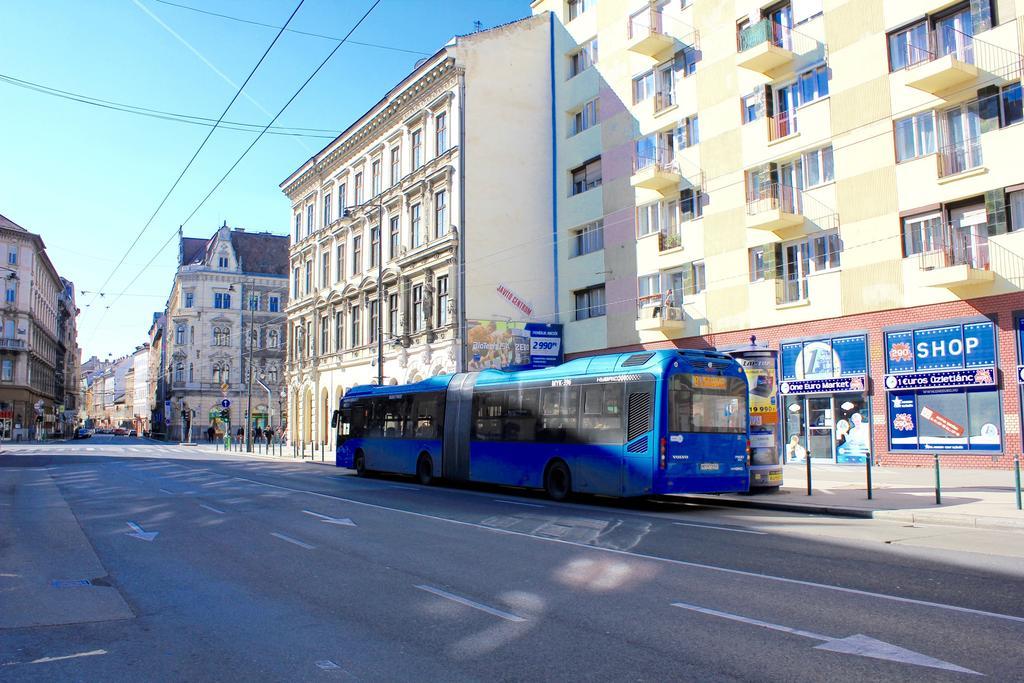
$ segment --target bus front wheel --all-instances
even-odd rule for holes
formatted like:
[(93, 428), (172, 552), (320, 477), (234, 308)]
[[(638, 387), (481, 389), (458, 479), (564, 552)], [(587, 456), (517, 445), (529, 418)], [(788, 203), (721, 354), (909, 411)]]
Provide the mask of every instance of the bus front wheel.
[(354, 461), (354, 466), (357, 476), (364, 477), (366, 476), (367, 472), (365, 465), (365, 457), (361, 450), (355, 454)]
[(563, 461), (556, 461), (549, 466), (546, 473), (544, 483), (544, 487), (547, 494), (550, 498), (556, 501), (561, 501), (566, 499), (571, 492), (571, 475), (568, 467)]
[(422, 453), (417, 461), (416, 474), (418, 482), (422, 485), (427, 486), (433, 483), (433, 477), (432, 462), (430, 458), (426, 453)]

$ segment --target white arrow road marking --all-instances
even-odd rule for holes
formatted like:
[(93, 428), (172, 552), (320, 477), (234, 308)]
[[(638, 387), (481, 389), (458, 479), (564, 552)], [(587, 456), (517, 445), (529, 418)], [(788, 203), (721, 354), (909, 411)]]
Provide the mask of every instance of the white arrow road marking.
[(214, 513), (222, 515), (226, 513), (224, 511), (208, 505), (204, 504), (200, 504), (200, 507), (204, 508)]
[(416, 588), (455, 602), (490, 614), (512, 622), (522, 622), (527, 620), (517, 615), (490, 607), (440, 589), (425, 585), (415, 585)]
[(673, 525), (719, 530), (759, 535), (768, 535), (767, 532), (718, 526), (703, 524), (676, 522), (673, 522)]
[(159, 532), (152, 531), (148, 532), (144, 531), (139, 525), (133, 522), (127, 522), (127, 525), (134, 531), (128, 535), (150, 542), (153, 541)]
[(685, 603), (672, 603), (672, 605), (684, 609), (799, 636), (823, 642), (816, 649), (856, 655), (883, 660), (977, 675), (983, 675), (978, 672), (866, 636), (858, 634), (842, 638), (836, 638), (742, 616)]
[(285, 541), (299, 546), (304, 548), (308, 550), (314, 549), (315, 546), (306, 543), (294, 538), (275, 532), (271, 532), (270, 536), (271, 535)]
[(335, 518), (308, 510), (303, 510), (304, 513), (321, 519), (322, 522), (333, 524), (353, 527), (357, 526), (350, 518)]
[[(103, 649), (78, 653), (70, 655), (51, 657), (43, 657), (27, 662), (22, 662), (20, 663), (35, 664), (47, 663), (66, 660), (83, 657), (103, 655), (107, 654), (107, 651)], [(7, 662), (2, 665), (5, 666), (13, 666), (19, 664), (19, 662)]]

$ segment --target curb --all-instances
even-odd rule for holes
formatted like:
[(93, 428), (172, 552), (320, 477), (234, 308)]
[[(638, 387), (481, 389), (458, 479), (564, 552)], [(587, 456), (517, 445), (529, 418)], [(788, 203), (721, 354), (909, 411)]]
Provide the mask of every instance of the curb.
[(672, 496), (673, 499), (713, 506), (746, 508), (810, 514), (817, 514), (842, 517), (905, 522), (925, 524), (1007, 531), (1024, 531), (1024, 518), (997, 517), (965, 514), (950, 512), (937, 512), (906, 510), (875, 510), (837, 506), (766, 501), (691, 495), (692, 496)]

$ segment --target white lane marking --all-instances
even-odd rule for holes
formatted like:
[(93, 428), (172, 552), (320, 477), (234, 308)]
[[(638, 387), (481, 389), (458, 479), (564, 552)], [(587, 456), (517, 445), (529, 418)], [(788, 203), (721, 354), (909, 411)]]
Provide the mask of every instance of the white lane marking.
[(349, 518), (336, 518), (307, 510), (303, 510), (304, 513), (321, 519), (323, 522), (332, 524), (355, 527), (357, 525)]
[(818, 649), (932, 668), (942, 669), (975, 675), (984, 675), (975, 671), (860, 634), (840, 638), (836, 638), (743, 616), (685, 603), (672, 603), (673, 606), (688, 610), (820, 641), (823, 643), (814, 647)]
[(225, 511), (216, 508), (205, 504), (200, 503), (200, 507), (204, 508), (217, 514), (225, 514)]
[[(104, 655), (108, 653), (105, 649), (96, 650), (68, 655), (53, 657), (44, 657), (24, 663), (31, 664), (36, 664), (47, 663), (66, 660), (77, 658)], [(2, 666), (13, 666), (19, 664), (19, 662), (6, 662)]]
[(420, 489), (416, 487), (407, 486), (399, 485), (390, 485), (386, 488), (394, 489), (414, 491), (419, 491)]
[(759, 535), (768, 535), (766, 532), (744, 529), (725, 527), (712, 525), (692, 523), (673, 522), (673, 525), (692, 527), (718, 530)]
[(304, 548), (308, 550), (314, 549), (315, 546), (308, 544), (304, 542), (288, 536), (275, 532), (271, 532), (270, 536), (271, 535), (285, 541), (296, 545)]
[(337, 664), (330, 660), (321, 660), (316, 662), (317, 667), (323, 670), (333, 670), (342, 668)]
[(159, 533), (154, 531), (146, 532), (137, 524), (133, 522), (127, 522), (127, 524), (133, 531), (129, 536), (135, 537), (145, 541), (152, 542)]
[(516, 622), (522, 622), (527, 620), (517, 615), (494, 608), (468, 599), (431, 586), (423, 585), (415, 585), (416, 588), (463, 605), (469, 607), (479, 610), (509, 621)]
[(546, 506), (542, 505), (509, 500), (499, 499), (491, 499), (495, 502), (506, 504), (515, 505), (526, 507), (537, 508), (545, 508)]
[(771, 575), (724, 567), (675, 559), (599, 546), (563, 539), (543, 536), (416, 512), (310, 491), (285, 487), (247, 479), (242, 479), (255, 484), (346, 502), (356, 505), (399, 513), (442, 522), (553, 543), (559, 543), (601, 552), (632, 557), (681, 566), (775, 582), (797, 585), (886, 600), (904, 604), (911, 604), (1021, 623), (1024, 623), (1024, 617), (1011, 615), (863, 590)]
[(158, 489), (161, 493), (168, 494), (172, 494), (172, 492), (163, 488)]

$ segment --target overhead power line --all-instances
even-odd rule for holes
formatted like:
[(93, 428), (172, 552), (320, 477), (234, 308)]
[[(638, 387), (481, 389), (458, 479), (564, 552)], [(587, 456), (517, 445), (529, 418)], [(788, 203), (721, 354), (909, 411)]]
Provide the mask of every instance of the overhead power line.
[[(252, 20), (215, 12), (165, 0), (155, 0), (162, 4), (242, 23), (276, 29), (281, 27)], [(349, 40), (349, 44), (424, 56), (429, 56), (433, 53), (414, 50), (387, 45)], [(289, 28), (287, 32), (335, 41), (343, 40), (337, 37)]]

